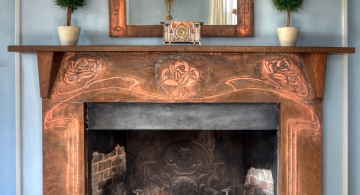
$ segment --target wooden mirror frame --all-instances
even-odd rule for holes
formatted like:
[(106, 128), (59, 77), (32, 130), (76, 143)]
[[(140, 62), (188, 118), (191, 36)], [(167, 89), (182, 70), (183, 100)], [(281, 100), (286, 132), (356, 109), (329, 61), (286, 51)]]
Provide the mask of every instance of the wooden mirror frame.
[[(109, 0), (110, 33), (110, 37), (163, 37), (163, 29), (162, 25), (127, 25), (126, 18), (126, 0)], [(249, 37), (254, 36), (254, 0), (237, 0), (237, 18), (238, 20), (237, 25), (203, 25), (201, 31), (201, 36), (204, 37)]]

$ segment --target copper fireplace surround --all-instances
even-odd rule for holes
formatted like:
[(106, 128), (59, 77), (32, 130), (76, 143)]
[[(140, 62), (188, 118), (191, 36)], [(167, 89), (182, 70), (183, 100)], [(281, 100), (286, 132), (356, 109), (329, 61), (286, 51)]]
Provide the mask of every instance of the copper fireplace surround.
[(327, 54), (354, 53), (354, 48), (285, 47), (242, 47), (200, 46), (41, 46), (9, 46), (9, 51), (37, 52), (43, 112), (43, 182), (45, 195), (83, 195), (87, 194), (85, 138), (85, 102), (137, 102), (162, 103), (280, 103), (280, 123), (278, 192), (282, 195), (309, 194), (317, 195), (322, 194), (322, 103), (324, 91)]

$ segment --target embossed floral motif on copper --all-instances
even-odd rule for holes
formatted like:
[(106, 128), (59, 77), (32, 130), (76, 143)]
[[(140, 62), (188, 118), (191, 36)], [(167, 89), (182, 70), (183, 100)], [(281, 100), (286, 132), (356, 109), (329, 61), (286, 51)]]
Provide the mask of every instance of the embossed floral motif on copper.
[(63, 79), (65, 83), (69, 84), (73, 84), (78, 82), (84, 79), (92, 77), (97, 73), (101, 66), (101, 61), (88, 58), (80, 58), (75, 61), (71, 61), (71, 63), (67, 66), (65, 70), (65, 74)]
[(284, 89), (299, 96), (308, 96), (309, 92), (306, 83), (305, 79), (300, 69), (293, 60), (286, 58), (282, 59), (268, 60), (262, 60), (262, 66), (261, 70), (263, 75), (263, 78), (268, 81), (273, 82), (273, 84), (277, 85), (279, 89)]
[(192, 61), (188, 62), (184, 60), (178, 60), (174, 62), (169, 62), (169, 64), (165, 64), (161, 65), (158, 71), (162, 74), (156, 76), (162, 88), (169, 96), (175, 100), (180, 101), (187, 101), (194, 98), (197, 93), (203, 88), (205, 81), (206, 83), (206, 78), (202, 75), (199, 69), (194, 67), (194, 64), (191, 64)]

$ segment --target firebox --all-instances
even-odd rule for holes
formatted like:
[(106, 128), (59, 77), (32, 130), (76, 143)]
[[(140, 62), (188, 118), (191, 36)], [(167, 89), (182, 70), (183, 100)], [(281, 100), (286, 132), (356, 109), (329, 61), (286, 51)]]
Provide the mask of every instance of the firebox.
[(138, 194), (151, 195), (219, 195), (228, 193), (232, 195), (266, 195), (277, 194), (278, 156), (278, 104), (181, 104), (87, 103), (87, 155), (88, 195)]

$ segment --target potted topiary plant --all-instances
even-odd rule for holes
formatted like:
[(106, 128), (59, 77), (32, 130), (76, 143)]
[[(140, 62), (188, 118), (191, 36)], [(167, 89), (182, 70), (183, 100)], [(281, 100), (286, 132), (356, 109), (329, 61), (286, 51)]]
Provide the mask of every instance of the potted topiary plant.
[(285, 27), (278, 28), (277, 30), (280, 43), (281, 46), (295, 46), (297, 41), (300, 29), (297, 27), (290, 27), (290, 20), (291, 12), (298, 12), (299, 9), (302, 9), (303, 4), (303, 0), (272, 0), (273, 6), (280, 12), (287, 12), (287, 26)]
[(78, 40), (81, 28), (78, 26), (71, 26), (71, 18), (73, 13), (77, 10), (85, 5), (86, 5), (85, 0), (54, 0), (55, 4), (59, 6), (63, 9), (67, 9), (66, 25), (60, 26), (59, 25), (58, 29), (60, 40), (62, 45), (77, 45)]

